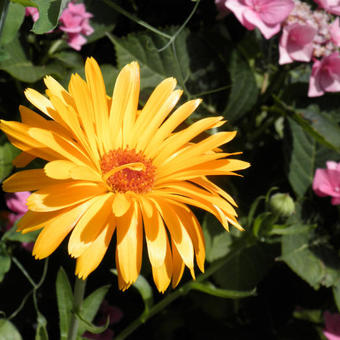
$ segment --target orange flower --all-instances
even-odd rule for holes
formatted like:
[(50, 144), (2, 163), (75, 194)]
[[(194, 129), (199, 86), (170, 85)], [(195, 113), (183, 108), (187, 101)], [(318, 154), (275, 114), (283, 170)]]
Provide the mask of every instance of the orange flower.
[(228, 231), (229, 223), (242, 230), (236, 219), (235, 202), (227, 193), (206, 178), (210, 175), (232, 175), (235, 171), (249, 167), (247, 162), (229, 158), (230, 154), (221, 152), (219, 147), (233, 139), (237, 132), (219, 132), (198, 142), (193, 142), (194, 138), (209, 129), (223, 125), (222, 117), (211, 117), (200, 120), (180, 131), (174, 131), (199, 106), (200, 100), (190, 100), (171, 113), (183, 92), (175, 89), (177, 80), (171, 78), (165, 79), (156, 87), (143, 109), (138, 110), (140, 79), (138, 63), (134, 62), (125, 66), (117, 78), (112, 98), (107, 96), (102, 75), (98, 65), (92, 57), (85, 64), (86, 82), (77, 74), (71, 76), (68, 91), (50, 76), (45, 78), (47, 97), (32, 89), (25, 90), (26, 98), (47, 117), (43, 117), (26, 107), (20, 106), (21, 122), (1, 120), (0, 128), (6, 133), (11, 143), (23, 151), (13, 162), (18, 167), (24, 167), (33, 159), (38, 157), (48, 161), (43, 169), (25, 170), (16, 173), (3, 182), (3, 189), (9, 192), (34, 191), (27, 201), (28, 211), (19, 223), (19, 230), (24, 233), (43, 228), (34, 244), (33, 255), (38, 259), (46, 258), (55, 250), (69, 233), (68, 250), (71, 256), (77, 258), (76, 275), (84, 279), (99, 265), (116, 230), (116, 264), (120, 289), (126, 289), (137, 279), (141, 267), (143, 244), (145, 238), (154, 280), (159, 291), (165, 291), (171, 281), (174, 288), (181, 279), (185, 265), (189, 268), (194, 278), (194, 257), (200, 270), (204, 271), (205, 250), (203, 234), (198, 221), (188, 205), (196, 206), (213, 214)]

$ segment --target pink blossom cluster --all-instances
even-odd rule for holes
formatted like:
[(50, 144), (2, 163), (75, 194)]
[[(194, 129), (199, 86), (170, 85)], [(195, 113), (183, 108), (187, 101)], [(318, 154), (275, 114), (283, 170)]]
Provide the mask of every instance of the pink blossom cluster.
[[(77, 4), (72, 2), (69, 2), (67, 7), (63, 11), (59, 19), (60, 26), (59, 27), (60, 30), (66, 33), (67, 37), (67, 41), (68, 45), (74, 49), (79, 51), (86, 42), (87, 41), (85, 37), (91, 35), (94, 30), (90, 25), (89, 20), (93, 15), (86, 11), (85, 5), (82, 3)], [(37, 8), (31, 7), (26, 7), (26, 16), (31, 16), (34, 22), (39, 19), (39, 13)]]
[[(14, 193), (6, 194), (5, 198), (6, 204), (8, 208), (11, 212), (7, 214), (7, 220), (8, 222), (6, 226), (6, 230), (8, 230), (14, 226), (15, 222), (21, 218), (27, 211), (28, 209), (26, 205), (26, 201), (29, 196), (32, 193), (24, 191), (26, 192), (18, 192)], [(22, 244), (23, 248), (24, 248), (29, 251), (32, 251), (34, 243), (32, 242), (23, 242)]]
[(333, 161), (329, 161), (325, 163), (327, 167), (326, 169), (317, 168), (313, 181), (313, 189), (316, 194), (321, 197), (329, 196), (332, 197), (331, 203), (334, 205), (340, 205), (340, 162), (338, 163)]
[(323, 331), (324, 336), (329, 340), (340, 340), (340, 314), (333, 314), (327, 311), (324, 314), (325, 325), (325, 329)]
[(314, 10), (306, 3), (299, 0), (215, 0), (219, 9), (223, 8), (223, 3), (225, 10), (230, 10), (234, 14), (244, 27), (252, 31), (256, 26), (267, 40), (282, 30), (279, 45), (279, 64), (287, 64), (295, 61), (302, 62), (313, 62), (309, 85), (308, 96), (313, 97), (321, 96), (326, 92), (340, 92), (340, 56), (339, 52), (340, 42), (340, 27), (339, 16), (334, 19), (334, 15), (340, 15), (340, 0), (314, 0), (319, 8)]

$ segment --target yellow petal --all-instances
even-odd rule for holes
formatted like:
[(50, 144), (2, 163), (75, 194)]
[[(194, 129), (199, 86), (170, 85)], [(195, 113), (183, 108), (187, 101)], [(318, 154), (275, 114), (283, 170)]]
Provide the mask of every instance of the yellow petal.
[(37, 140), (42, 144), (59, 154), (59, 159), (65, 158), (79, 165), (87, 165), (91, 166), (92, 164), (88, 157), (84, 153), (72, 140), (63, 137), (51, 131), (46, 130), (38, 128), (30, 128), (29, 131), (29, 135), (33, 138)]
[(49, 224), (55, 217), (64, 213), (64, 211), (58, 211), (48, 212), (44, 213), (38, 212), (27, 211), (23, 217), (19, 220), (18, 225), (18, 231), (20, 231), (24, 234), (31, 231), (40, 229)]
[[(226, 143), (233, 139), (236, 134), (236, 131), (232, 132), (220, 132), (210, 136), (202, 141), (198, 143), (189, 145), (185, 150), (176, 157), (172, 158), (167, 162), (163, 162), (162, 166), (164, 167), (167, 166), (169, 170), (171, 168), (176, 168), (180, 166), (187, 160), (206, 153), (221, 145)], [(157, 167), (156, 161), (155, 164)]]
[[(128, 141), (124, 139), (129, 137), (127, 136), (131, 133), (131, 129), (135, 121), (139, 97), (139, 67), (137, 63), (133, 62), (125, 66), (118, 75), (113, 92), (109, 118), (111, 138), (112, 144), (115, 148), (120, 147), (124, 147)], [(123, 132), (127, 132), (128, 135), (123, 137)]]
[(36, 259), (41, 259), (46, 257), (50, 255), (57, 248), (67, 235), (73, 228), (82, 214), (85, 212), (88, 206), (88, 202), (84, 203), (86, 204), (79, 205), (71, 209), (67, 209), (58, 215), (48, 223), (40, 233), (35, 243), (33, 250), (33, 254)]
[[(132, 135), (137, 137), (150, 123), (162, 107), (164, 103), (171, 95), (176, 85), (176, 80), (173, 78), (167, 78), (160, 83), (154, 90), (143, 108), (136, 121), (133, 131), (131, 131)], [(138, 142), (138, 138), (134, 138), (131, 142), (132, 143), (131, 147), (135, 147)]]
[(140, 197), (140, 200), (139, 200), (142, 212), (145, 235), (147, 246), (148, 253), (150, 261), (152, 267), (159, 267), (164, 265), (168, 243), (168, 239), (162, 218), (159, 213), (155, 206), (153, 207), (153, 211), (150, 217), (147, 205), (152, 204), (150, 201), (148, 202), (147, 198)]
[(193, 261), (194, 255), (194, 251), (192, 242), (190, 237), (186, 229), (183, 224), (180, 216), (176, 212), (171, 204), (169, 204), (169, 201), (162, 199), (156, 199), (158, 200), (153, 200), (163, 219), (167, 228), (170, 232), (171, 238), (175, 245), (186, 266), (192, 269), (194, 265)]
[(32, 191), (37, 190), (46, 186), (50, 186), (51, 185), (56, 184), (56, 181), (46, 176), (43, 169), (33, 169), (31, 170), (26, 170), (20, 171), (15, 173), (4, 181), (2, 185), (4, 191), (9, 192)]
[[(224, 117), (208, 117), (210, 118), (205, 118), (198, 121), (191, 125), (187, 128), (181, 131), (176, 133), (170, 137), (166, 140), (164, 142), (161, 147), (161, 152), (158, 153), (154, 160), (154, 164), (157, 166), (162, 163), (170, 156), (175, 152), (181, 148), (194, 138), (203, 132), (211, 128), (221, 121)], [(234, 135), (236, 133), (231, 133)]]
[(115, 193), (113, 202), (112, 207), (112, 209), (114, 216), (118, 216), (116, 217), (122, 216), (127, 212), (130, 207), (132, 202), (128, 195), (129, 194), (121, 193)]
[(51, 118), (55, 118), (50, 115), (51, 110), (55, 111), (49, 99), (34, 89), (29, 88), (25, 90), (25, 95), (28, 100), (29, 101), (42, 112), (46, 115)]
[(70, 173), (70, 169), (71, 169), (76, 166), (73, 162), (65, 160), (56, 160), (54, 161), (49, 162), (45, 165), (44, 169), (46, 176), (47, 176), (54, 179), (69, 179), (71, 178)]
[(89, 199), (107, 192), (107, 187), (103, 184), (88, 182), (78, 182), (74, 181), (72, 182), (68, 182), (64, 184), (58, 184), (45, 187), (42, 189), (37, 191), (30, 196), (27, 201), (27, 205), (30, 210), (44, 212), (57, 210), (80, 203)]
[(36, 158), (36, 157), (29, 154), (25, 152), (22, 152), (19, 154), (13, 159), (12, 164), (16, 167), (24, 167), (26, 166)]
[(168, 242), (167, 244), (165, 261), (162, 265), (157, 267), (153, 266), (152, 267), (152, 272), (154, 281), (158, 290), (162, 293), (166, 290), (170, 283), (172, 275), (172, 257), (171, 250), (169, 244)]
[(127, 213), (121, 217), (117, 217), (116, 221), (117, 223), (117, 228), (116, 264), (118, 263), (121, 275), (123, 281), (128, 285), (136, 281), (140, 271), (142, 258), (143, 236), (142, 227), (142, 223), (138, 205), (135, 201)]
[(187, 102), (182, 105), (172, 114), (168, 118), (160, 127), (157, 131), (155, 135), (150, 139), (147, 146), (146, 145), (145, 153), (149, 158), (153, 158), (157, 153), (158, 155), (159, 148), (163, 141), (187, 118), (191, 115), (201, 102), (200, 98), (195, 100), (192, 100)]
[(108, 222), (104, 228), (96, 238), (94, 242), (83, 252), (81, 256), (77, 258), (76, 267), (75, 273), (79, 278), (86, 279), (88, 275), (96, 269), (102, 260), (109, 246), (115, 227), (114, 220), (108, 221)]
[(204, 272), (205, 250), (204, 238), (203, 234), (202, 229), (196, 217), (189, 208), (184, 205), (182, 208), (177, 205), (172, 205), (177, 214), (182, 217), (183, 224), (188, 232), (193, 243), (195, 252), (195, 255), (198, 266), (202, 272)]
[(98, 139), (99, 143), (99, 149), (106, 152), (110, 150), (110, 135), (109, 122), (108, 105), (105, 86), (101, 71), (97, 63), (94, 58), (87, 58), (85, 65), (85, 70), (86, 78), (92, 101), (93, 107), (94, 119), (97, 133), (99, 137)]
[(69, 84), (69, 91), (71, 95), (74, 100), (81, 124), (84, 130), (88, 144), (92, 151), (94, 158), (98, 159), (99, 157), (95, 127), (95, 123), (93, 109), (90, 92), (86, 83), (77, 73), (71, 76)]
[(87, 211), (83, 215), (80, 219), (73, 231), (70, 237), (68, 244), (68, 250), (69, 254), (73, 257), (78, 257), (94, 242), (96, 238), (105, 227), (110, 216), (112, 217), (111, 209), (113, 197), (112, 193), (106, 193), (105, 195), (98, 196), (91, 200), (91, 204)]
[(171, 243), (172, 255), (172, 266), (173, 270), (172, 277), (172, 288), (176, 287), (180, 281), (183, 275), (184, 269), (184, 264), (183, 260), (178, 251), (172, 239)]
[(153, 118), (145, 128), (139, 133), (137, 141), (136, 150), (139, 151), (144, 151), (144, 150), (153, 136), (154, 136), (158, 129), (161, 124), (169, 114), (173, 108), (174, 108), (181, 96), (183, 91), (179, 90), (175, 90), (177, 91), (172, 92), (169, 97), (165, 100), (153, 117)]

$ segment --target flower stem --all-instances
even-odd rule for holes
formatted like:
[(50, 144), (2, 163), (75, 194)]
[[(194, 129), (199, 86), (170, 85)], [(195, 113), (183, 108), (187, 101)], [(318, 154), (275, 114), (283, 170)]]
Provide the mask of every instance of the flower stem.
[[(115, 340), (123, 340), (132, 333), (149, 319), (162, 310), (167, 306), (180, 297), (185, 295), (192, 289), (191, 281), (185, 284), (180, 288), (172, 292), (159, 302), (143, 313), (135, 320), (124, 329), (116, 336), (115, 335)], [(216, 261), (209, 267), (205, 273), (198, 276), (195, 282), (202, 282), (213, 274), (223, 266), (229, 262), (243, 250), (248, 246), (244, 246), (230, 253), (223, 258)]]
[(73, 311), (73, 313), (69, 330), (68, 336), (68, 340), (76, 340), (78, 330), (79, 322), (76, 314), (79, 313), (80, 309), (82, 305), (85, 291), (86, 281), (87, 280), (78, 279), (80, 278), (76, 277), (74, 292)]

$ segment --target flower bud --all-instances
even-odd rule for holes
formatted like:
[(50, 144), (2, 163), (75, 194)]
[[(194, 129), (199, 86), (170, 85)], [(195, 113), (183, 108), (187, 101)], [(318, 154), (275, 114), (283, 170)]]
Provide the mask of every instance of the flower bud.
[(291, 196), (287, 193), (276, 193), (270, 197), (269, 204), (271, 211), (276, 214), (283, 217), (287, 217), (291, 215), (295, 212), (295, 205), (294, 201)]

